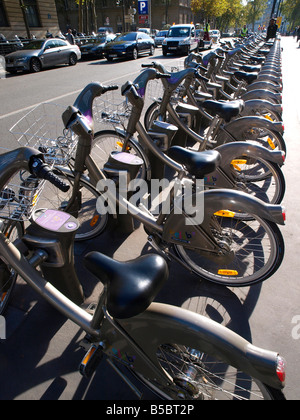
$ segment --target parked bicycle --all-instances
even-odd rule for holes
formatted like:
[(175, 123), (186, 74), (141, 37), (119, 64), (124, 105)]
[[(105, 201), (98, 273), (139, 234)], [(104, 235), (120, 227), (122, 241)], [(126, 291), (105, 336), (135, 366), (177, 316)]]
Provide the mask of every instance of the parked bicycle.
[[(3, 261), (23, 278), (25, 282), (65, 316), (82, 328), (87, 334), (82, 343), (87, 352), (80, 365), (80, 372), (89, 378), (95, 371), (103, 356), (131, 389), (139, 399), (143, 395), (126, 375), (127, 370), (162, 399), (189, 399), (193, 400), (216, 399), (284, 399), (283, 390), (285, 378), (285, 362), (277, 353), (256, 347), (225, 327), (202, 316), (177, 307), (152, 302), (168, 277), (168, 267), (166, 261), (158, 255), (147, 255), (126, 263), (117, 262), (97, 252), (92, 252), (85, 257), (85, 265), (105, 286), (92, 315), (79, 306), (84, 299), (81, 286), (74, 269), (73, 240), (79, 225), (77, 220), (67, 213), (49, 209), (34, 211), (31, 223), (21, 241), (15, 245), (0, 231), (0, 254)], [(8, 181), (16, 172), (32, 170), (32, 162), (39, 164), (39, 151), (27, 148), (21, 148), (0, 156), (0, 191), (5, 190)], [(87, 127), (81, 116), (76, 116), (72, 121), (85, 132)]]

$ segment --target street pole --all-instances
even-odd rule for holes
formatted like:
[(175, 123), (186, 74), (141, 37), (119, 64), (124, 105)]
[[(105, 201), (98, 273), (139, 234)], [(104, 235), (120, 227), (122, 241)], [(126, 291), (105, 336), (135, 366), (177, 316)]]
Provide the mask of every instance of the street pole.
[(19, 0), (19, 2), (22, 12), (24, 22), (26, 30), (28, 40), (29, 39), (31, 38), (30, 30), (27, 17), (26, 10), (26, 6), (24, 4), (23, 0)]

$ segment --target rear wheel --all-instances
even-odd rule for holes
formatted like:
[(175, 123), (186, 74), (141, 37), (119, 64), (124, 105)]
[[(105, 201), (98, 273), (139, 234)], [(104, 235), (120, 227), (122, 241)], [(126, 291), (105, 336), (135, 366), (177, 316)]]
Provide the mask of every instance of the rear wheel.
[(70, 66), (74, 66), (76, 65), (78, 60), (76, 54), (74, 53), (72, 53), (69, 58), (69, 64)]
[(211, 356), (202, 352), (198, 349), (193, 349), (187, 346), (173, 343), (160, 345), (156, 353), (158, 362), (163, 370), (169, 374), (173, 380), (173, 384), (169, 387), (164, 389), (158, 389), (157, 383), (150, 382), (140, 377), (151, 389), (163, 398), (190, 400), (286, 400), (282, 392), (271, 388), (241, 371), (240, 371), (223, 361), (218, 360)]
[[(201, 249), (190, 249), (184, 246), (175, 244), (175, 249), (184, 262), (188, 264), (195, 274), (208, 281), (222, 285), (234, 287), (240, 287), (249, 286), (264, 281), (273, 275), (279, 269), (284, 257), (284, 241), (281, 233), (277, 225), (273, 223), (262, 219), (255, 215), (248, 215), (248, 219), (241, 219), (232, 216), (230, 212), (224, 212), (220, 210), (220, 214), (224, 213), (225, 216), (214, 214), (209, 222), (210, 232), (207, 232), (216, 244), (215, 250)], [(195, 235), (200, 235), (195, 226)]]

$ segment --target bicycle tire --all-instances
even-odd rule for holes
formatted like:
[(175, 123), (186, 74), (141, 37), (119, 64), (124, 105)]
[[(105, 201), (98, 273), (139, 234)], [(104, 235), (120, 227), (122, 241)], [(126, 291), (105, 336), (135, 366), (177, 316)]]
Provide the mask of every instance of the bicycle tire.
[[(125, 139), (124, 135), (116, 131), (112, 130), (102, 130), (95, 133), (93, 140), (92, 145), (91, 155), (96, 164), (97, 164), (98, 168), (102, 170), (109, 157), (110, 153), (113, 151), (121, 151)], [(130, 139), (128, 143), (128, 151), (135, 154), (142, 159), (144, 163), (140, 171), (137, 176), (138, 178), (146, 180), (151, 180), (150, 164), (148, 159), (141, 145), (136, 141)]]
[[(97, 201), (100, 195), (96, 188), (86, 181), (82, 179), (80, 181), (79, 195), (76, 199), (75, 206), (70, 209), (67, 208), (73, 189), (72, 187), (67, 193), (61, 191), (50, 183), (47, 184), (39, 200), (39, 207), (45, 208), (58, 209), (69, 213), (79, 220), (80, 225), (79, 229), (76, 233), (75, 238), (76, 242), (88, 240), (96, 237), (102, 233), (105, 229), (108, 221), (108, 214), (100, 215), (97, 211)], [(73, 185), (74, 181), (74, 175), (70, 172), (61, 168), (56, 170), (56, 175), (69, 184)]]
[(224, 254), (209, 253), (205, 250), (192, 250), (178, 244), (174, 244), (174, 248), (179, 257), (188, 265), (194, 273), (202, 279), (220, 285), (232, 287), (242, 287), (249, 286), (263, 282), (272, 276), (282, 264), (285, 249), (283, 237), (279, 228), (275, 223), (262, 219), (255, 215), (249, 214), (248, 217), (243, 218), (235, 217), (222, 217), (214, 215), (211, 219), (210, 224), (211, 231), (218, 239), (219, 243), (224, 245)]
[[(249, 160), (244, 155), (243, 157), (237, 158), (232, 161), (240, 159), (241, 162), (246, 161), (245, 165), (237, 165), (238, 169), (231, 165), (231, 168), (237, 181), (237, 189), (245, 192), (269, 204), (281, 204), (284, 197), (285, 196), (286, 186), (285, 178), (281, 169), (278, 164), (260, 159)], [(238, 184), (240, 180), (242, 185)]]
[[(138, 372), (133, 372), (136, 377), (140, 380), (154, 393), (162, 399), (180, 400), (286, 400), (282, 391), (270, 387), (258, 381), (241, 371), (238, 371), (224, 360), (218, 360), (205, 353), (198, 349), (192, 349), (185, 345), (174, 343), (163, 343), (157, 350), (157, 359), (160, 367), (172, 377), (173, 383), (169, 388), (160, 388), (157, 382), (152, 382), (142, 376)], [(177, 387), (174, 387), (174, 382)]]

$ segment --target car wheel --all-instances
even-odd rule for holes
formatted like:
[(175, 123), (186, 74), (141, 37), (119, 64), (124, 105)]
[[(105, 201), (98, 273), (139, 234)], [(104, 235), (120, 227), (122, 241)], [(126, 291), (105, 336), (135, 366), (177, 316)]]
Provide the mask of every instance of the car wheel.
[(30, 70), (33, 72), (37, 72), (41, 71), (41, 67), (42, 69), (41, 63), (39, 59), (34, 57), (34, 58), (31, 59), (30, 66)]
[(106, 57), (106, 58), (108, 62), (112, 62), (113, 60), (113, 58), (111, 57)]
[(134, 48), (132, 54), (132, 59), (135, 60), (138, 58), (138, 52), (136, 48)]
[(76, 54), (72, 53), (69, 58), (69, 64), (70, 66), (74, 66), (76, 65), (78, 60)]
[(162, 53), (163, 51), (163, 56), (167, 56), (167, 52), (165, 48), (163, 48)]
[(152, 56), (154, 55), (155, 51), (155, 49), (153, 45), (151, 45), (150, 50), (150, 51), (149, 55)]

